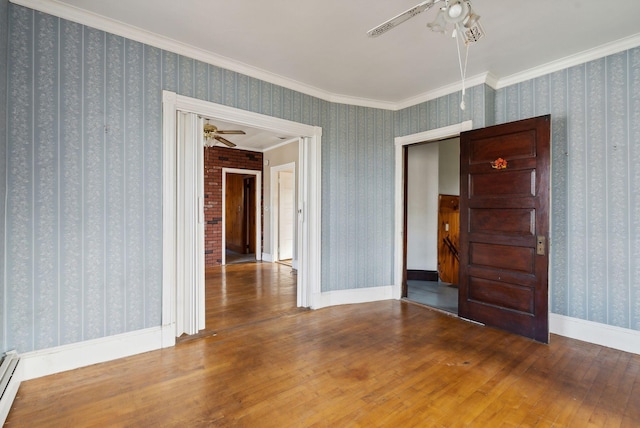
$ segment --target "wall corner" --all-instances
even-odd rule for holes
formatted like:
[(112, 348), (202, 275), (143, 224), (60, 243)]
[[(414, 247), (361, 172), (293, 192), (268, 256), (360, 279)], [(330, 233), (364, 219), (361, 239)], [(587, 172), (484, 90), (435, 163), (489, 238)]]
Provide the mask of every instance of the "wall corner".
[(496, 90), (492, 87), (486, 84), (484, 86), (484, 110), (485, 114), (484, 121), (484, 126), (491, 126), (496, 124), (496, 109), (495, 105), (496, 95)]

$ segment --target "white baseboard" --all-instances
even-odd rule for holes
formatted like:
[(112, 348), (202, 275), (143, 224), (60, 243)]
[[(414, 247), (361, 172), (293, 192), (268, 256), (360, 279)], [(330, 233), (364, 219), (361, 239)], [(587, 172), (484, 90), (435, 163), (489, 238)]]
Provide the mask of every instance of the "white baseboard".
[(267, 262), (273, 262), (273, 256), (271, 254), (262, 252), (262, 261)]
[(28, 380), (82, 367), (159, 349), (163, 347), (163, 327), (150, 328), (87, 341), (29, 352), (20, 355), (23, 380)]
[(325, 292), (316, 294), (313, 299), (312, 309), (317, 309), (325, 307), (339, 305), (371, 302), (392, 299), (392, 286), (379, 286), (381, 287), (362, 288), (358, 289), (342, 290)]
[[(21, 354), (20, 361), (16, 374), (16, 382), (10, 386), (17, 391), (20, 381), (27, 380), (150, 351), (173, 345), (176, 341), (166, 341), (167, 334), (161, 326), (142, 330)], [(627, 329), (555, 314), (549, 314), (550, 332), (559, 335), (640, 355), (640, 331)], [(312, 308), (317, 309), (330, 306), (378, 301), (392, 299), (393, 286), (378, 287), (325, 292), (316, 295)]]
[(549, 322), (550, 332), (556, 334), (567, 337), (632, 353), (640, 354), (640, 331), (633, 330), (599, 323), (561, 315), (549, 313)]

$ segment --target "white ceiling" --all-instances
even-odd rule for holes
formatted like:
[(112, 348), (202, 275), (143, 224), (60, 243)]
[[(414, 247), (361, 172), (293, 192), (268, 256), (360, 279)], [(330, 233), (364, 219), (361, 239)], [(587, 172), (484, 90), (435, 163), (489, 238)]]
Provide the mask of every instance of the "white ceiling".
[[(366, 31), (417, 4), (420, 0), (135, 0), (119, 1), (89, 0), (59, 0), (65, 3), (149, 32), (149, 39), (159, 35), (208, 55), (221, 66), (333, 101), (393, 108), (447, 87), (458, 87), (461, 80), (455, 41), (448, 36), (433, 32), (425, 26), (435, 18), (437, 6), (415, 17), (377, 38), (368, 38)], [(467, 78), (491, 75), (493, 82), (507, 81), (534, 68), (560, 61), (612, 43), (628, 47), (640, 45), (640, 0), (473, 0), (472, 4), (487, 34), (485, 38), (472, 45), (469, 52)], [(50, 3), (45, 0), (11, 0), (17, 3)]]
[[(217, 127), (220, 130), (240, 130), (245, 132), (245, 135), (221, 135), (221, 136), (237, 145), (237, 149), (249, 150), (262, 152), (276, 147), (281, 145), (288, 144), (293, 142), (298, 143), (298, 136), (278, 133), (238, 124), (222, 121), (215, 118), (202, 117), (206, 122)], [(222, 147), (228, 147), (217, 141), (216, 145)]]

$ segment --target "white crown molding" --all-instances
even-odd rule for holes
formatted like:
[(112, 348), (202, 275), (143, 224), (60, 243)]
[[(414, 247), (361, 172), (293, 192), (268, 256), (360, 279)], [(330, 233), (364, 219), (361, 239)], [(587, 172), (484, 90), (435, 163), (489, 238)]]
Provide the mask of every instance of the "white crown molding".
[[(395, 110), (399, 110), (436, 99), (453, 93), (460, 92), (463, 86), (461, 81), (452, 84), (406, 99), (396, 104)], [(495, 88), (495, 85), (498, 79), (493, 74), (486, 72), (466, 79), (465, 84), (465, 88), (470, 88), (478, 85), (485, 84)]]
[(640, 46), (640, 32), (638, 34), (596, 47), (570, 56), (535, 67), (525, 71), (508, 76), (499, 79), (494, 89), (499, 89), (546, 75), (558, 71), (582, 64)]
[[(450, 85), (444, 86), (433, 91), (426, 92), (417, 96), (405, 99), (397, 104), (396, 110), (399, 110), (439, 98), (453, 93), (462, 91), (462, 82), (457, 82)], [(493, 74), (486, 72), (466, 79), (465, 84), (465, 88), (471, 88), (478, 85), (486, 84), (494, 88), (498, 80)]]
[(332, 102), (333, 94), (315, 87), (257, 68), (236, 60), (209, 52), (158, 34), (115, 20), (54, 0), (8, 0), (12, 3), (97, 29), (133, 40), (194, 59), (248, 76)]
[[(8, 0), (12, 3), (85, 25), (201, 61), (251, 77), (306, 94), (329, 102), (396, 111), (460, 91), (463, 87), (461, 82), (449, 85), (395, 102), (368, 99), (332, 93), (256, 67), (188, 45), (166, 37), (54, 0)], [(632, 36), (599, 46), (589, 50), (518, 73), (501, 78), (489, 72), (483, 73), (467, 79), (465, 86), (469, 88), (482, 84), (486, 84), (494, 89), (498, 89), (535, 78), (609, 55), (640, 46), (640, 33)]]
[(398, 103), (391, 101), (383, 101), (349, 96), (336, 94), (332, 94), (324, 100), (337, 104), (341, 104), (373, 108), (386, 110), (390, 110), (394, 111), (399, 110)]

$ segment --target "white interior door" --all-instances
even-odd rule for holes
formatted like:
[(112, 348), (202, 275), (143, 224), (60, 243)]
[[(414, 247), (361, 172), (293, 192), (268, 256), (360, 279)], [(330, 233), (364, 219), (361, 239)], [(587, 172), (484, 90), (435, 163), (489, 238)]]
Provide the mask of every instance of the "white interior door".
[(287, 260), (293, 258), (294, 232), (295, 226), (295, 188), (294, 171), (289, 170), (285, 171), (279, 171), (278, 175), (278, 201), (279, 205), (278, 210), (278, 245), (279, 243), (278, 254), (279, 260)]
[(186, 250), (179, 253), (177, 259), (176, 286), (176, 337), (185, 334), (194, 334), (205, 327), (204, 270), (204, 189), (203, 164), (202, 132), (203, 122), (196, 114), (179, 112), (177, 119), (176, 188), (177, 203), (176, 212), (177, 224), (176, 237), (178, 247)]

